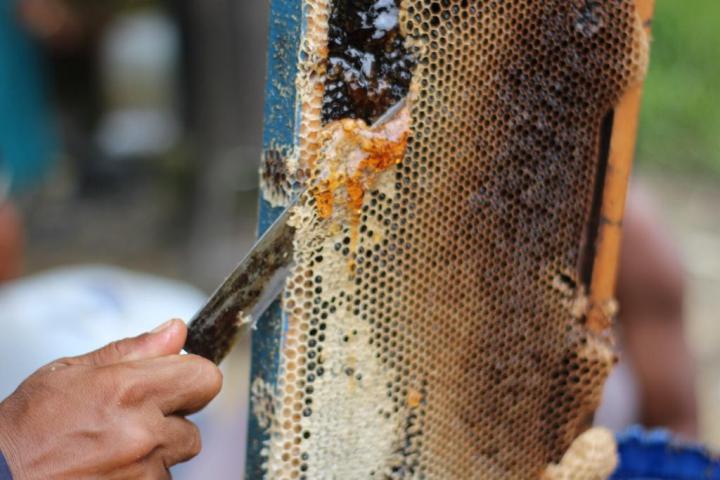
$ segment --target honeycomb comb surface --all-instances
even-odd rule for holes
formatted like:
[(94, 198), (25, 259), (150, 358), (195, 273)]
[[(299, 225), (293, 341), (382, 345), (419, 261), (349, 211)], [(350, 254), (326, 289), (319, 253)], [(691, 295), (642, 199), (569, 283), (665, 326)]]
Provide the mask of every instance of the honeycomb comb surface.
[[(601, 168), (602, 128), (624, 91), (644, 76), (647, 42), (633, 0), (379, 0), (354, 2), (305, 0), (306, 25), (297, 90), (301, 104), (298, 153), (288, 160), (287, 171), (313, 188), (291, 219), (297, 230), (294, 265), (282, 299), (285, 322), (277, 384), (263, 416), (270, 435), (263, 453), (268, 478), (328, 479), (405, 478), (596, 478), (572, 473), (561, 461), (576, 438), (580, 449), (589, 443), (598, 479), (613, 464), (611, 439), (598, 433), (578, 438), (589, 426), (606, 378), (615, 360), (608, 333), (587, 328), (587, 271), (597, 184)], [(362, 140), (379, 136), (394, 146), (402, 138), (405, 154), (374, 163), (383, 168), (368, 169), (366, 159), (379, 155)], [(404, 133), (366, 125), (403, 94), (409, 99), (401, 117), (390, 123)], [(356, 46), (376, 37), (373, 28), (383, 34), (362, 52)], [(338, 40), (337, 24), (355, 30)], [(354, 144), (341, 135), (362, 138)], [(385, 81), (396, 83), (383, 91)]]

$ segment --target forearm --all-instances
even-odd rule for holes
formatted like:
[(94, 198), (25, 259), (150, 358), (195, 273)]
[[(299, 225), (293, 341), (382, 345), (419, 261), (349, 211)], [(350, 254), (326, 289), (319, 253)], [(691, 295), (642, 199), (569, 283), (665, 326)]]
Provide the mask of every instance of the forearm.
[(641, 422), (649, 426), (664, 426), (693, 439), (697, 434), (697, 409), (695, 391), (695, 372), (692, 354), (685, 341), (682, 322), (666, 314), (658, 313), (650, 318), (644, 318), (640, 313), (634, 316), (633, 323), (626, 328), (625, 335), (627, 354), (638, 376), (643, 402)]
[(620, 305), (620, 321), (624, 352), (637, 376), (642, 396), (642, 421), (649, 426), (666, 426), (693, 437), (697, 430), (697, 413), (693, 355), (686, 341), (684, 312), (685, 290), (685, 275), (680, 254), (671, 237), (663, 228), (660, 214), (654, 209), (651, 199), (636, 186), (631, 189), (624, 225), (624, 235), (618, 287), (618, 298)]

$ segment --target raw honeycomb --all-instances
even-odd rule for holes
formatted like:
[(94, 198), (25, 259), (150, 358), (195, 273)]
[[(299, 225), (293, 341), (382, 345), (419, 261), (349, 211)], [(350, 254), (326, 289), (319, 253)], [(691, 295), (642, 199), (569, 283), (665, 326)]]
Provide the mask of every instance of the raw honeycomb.
[[(263, 420), (271, 434), (263, 451), (268, 479), (448, 479), (605, 478), (615, 464), (612, 436), (588, 428), (615, 357), (608, 333), (587, 326), (588, 292), (595, 238), (603, 154), (612, 125), (612, 110), (627, 88), (643, 79), (648, 45), (632, 0), (304, 0), (305, 28), (298, 87), (300, 108), (299, 153), (287, 165), (311, 189), (291, 218), (296, 230), (294, 265), (283, 295), (285, 322), (275, 399), (264, 399)], [(404, 94), (408, 103), (391, 123), (405, 133), (369, 124)], [(385, 135), (390, 152), (385, 160), (361, 141), (348, 142), (346, 138), (374, 138)], [(382, 168), (365, 169), (369, 159)], [(377, 44), (359, 48), (377, 36)], [(395, 154), (400, 140), (405, 154)]]
[(541, 479), (546, 480), (603, 480), (608, 478), (613, 472), (617, 466), (614, 438), (612, 432), (603, 428), (593, 428), (583, 433), (575, 440), (558, 465), (550, 465)]

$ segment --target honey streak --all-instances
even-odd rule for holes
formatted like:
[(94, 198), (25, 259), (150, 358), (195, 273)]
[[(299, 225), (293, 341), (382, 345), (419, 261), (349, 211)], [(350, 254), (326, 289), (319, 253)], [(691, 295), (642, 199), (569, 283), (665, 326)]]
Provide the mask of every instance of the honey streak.
[(317, 185), (312, 191), (318, 213), (324, 219), (331, 217), (337, 205), (342, 205), (348, 208), (352, 225), (356, 225), (366, 192), (373, 187), (378, 174), (401, 162), (403, 158), (409, 137), (409, 116), (408, 107), (403, 107), (392, 120), (380, 127), (368, 126), (364, 120), (346, 119), (335, 122), (327, 126), (323, 133), (325, 139), (322, 153), (326, 167), (317, 180)]

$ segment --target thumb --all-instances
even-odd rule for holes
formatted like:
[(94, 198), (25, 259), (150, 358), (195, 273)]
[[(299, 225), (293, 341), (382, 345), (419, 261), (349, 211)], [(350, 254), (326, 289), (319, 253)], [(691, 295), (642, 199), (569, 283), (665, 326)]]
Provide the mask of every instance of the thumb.
[(182, 320), (173, 319), (161, 325), (150, 332), (135, 337), (112, 342), (104, 347), (89, 353), (69, 360), (73, 363), (88, 364), (100, 366), (129, 361), (154, 358), (169, 355), (178, 354), (184, 345), (187, 334), (187, 328)]

